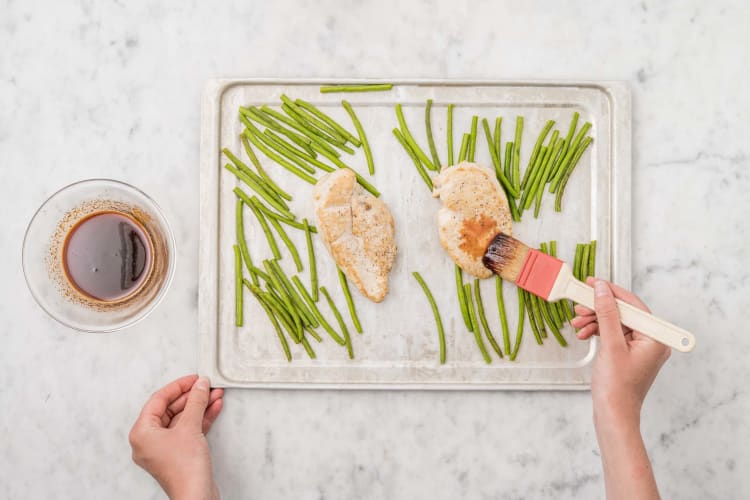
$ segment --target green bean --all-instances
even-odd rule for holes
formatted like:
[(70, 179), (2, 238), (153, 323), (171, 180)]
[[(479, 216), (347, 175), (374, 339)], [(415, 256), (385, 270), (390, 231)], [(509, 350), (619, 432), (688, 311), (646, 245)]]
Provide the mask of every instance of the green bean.
[(516, 116), (516, 125), (514, 142), (512, 166), (513, 172), (513, 178), (520, 182), (515, 184), (516, 190), (520, 192), (521, 188), (520, 179), (520, 157), (521, 143), (524, 120), (523, 116)]
[(593, 138), (587, 137), (581, 144), (578, 150), (572, 160), (569, 164), (565, 173), (557, 189), (555, 201), (555, 211), (560, 212), (561, 210), (561, 206), (563, 193), (568, 180), (576, 166), (579, 160), (589, 145), (593, 142)]
[(268, 261), (271, 269), (278, 280), (294, 306), (296, 306), (296, 310), (300, 316), (301, 319), (306, 319), (308, 323), (315, 327), (320, 326), (313, 312), (308, 307), (304, 300), (298, 293), (285, 273), (278, 262), (274, 260), (275, 261)]
[(267, 183), (263, 178), (254, 172), (243, 162), (237, 157), (227, 148), (223, 148), (222, 151), (225, 156), (233, 163), (236, 168), (255, 182), (265, 191), (276, 199), (281, 203), (281, 198)]
[(288, 205), (279, 198), (270, 195), (269, 192), (264, 189), (253, 180), (242, 172), (230, 164), (225, 164), (225, 169), (229, 171), (261, 197), (280, 212), (287, 214), (293, 217), (293, 214), (288, 210)]
[(312, 229), (305, 217), (303, 220), (303, 226), (305, 231), (306, 241), (308, 252), (308, 257), (310, 273), (312, 296), (314, 302), (318, 302), (318, 286), (317, 269), (311, 233)]
[(372, 154), (369, 143), (366, 137), (365, 132), (353, 108), (346, 100), (342, 100), (342, 105), (348, 113), (359, 136), (365, 155), (368, 167), (368, 173), (373, 176), (375, 172)]
[(350, 154), (355, 152), (346, 145), (347, 137), (341, 134), (334, 128), (330, 126), (312, 113), (294, 103), (287, 102), (281, 107), (289, 114), (288, 108), (292, 108), (295, 114), (292, 118), (300, 119), (312, 129), (320, 132), (319, 136), (339, 148)]
[[(251, 271), (252, 273), (253, 274), (259, 277), (268, 283), (272, 282), (271, 281), (270, 277), (262, 270), (258, 268), (254, 265)], [(260, 285), (255, 285), (258, 286)]]
[(512, 176), (512, 164), (513, 146), (513, 142), (506, 142), (505, 153), (504, 172), (506, 179), (510, 180), (514, 187), (516, 186), (516, 182)]
[(436, 167), (432, 163), (421, 148), (416, 142), (411, 134), (405, 121), (401, 105), (399, 102), (395, 107), (397, 118), (404, 138), (424, 166), (429, 170), (435, 171)]
[(505, 177), (501, 164), (493, 145), (493, 139), (489, 128), (489, 124), (486, 118), (483, 118), (482, 123), (489, 149), (490, 155), (494, 166), (497, 179), (502, 185), (507, 194), (513, 197), (517, 197), (519, 194), (515, 189), (511, 182)]
[(534, 311), (534, 304), (533, 296), (527, 292), (523, 292), (525, 293), (525, 297), (524, 301), (526, 305), (526, 309), (529, 320), (530, 325), (536, 341), (538, 345), (542, 345), (543, 342), (541, 333)]
[(299, 160), (300, 155), (307, 156), (305, 152), (301, 152), (284, 141), (278, 139), (278, 136), (271, 135), (273, 131), (267, 130), (262, 132), (251, 124), (251, 126), (246, 128), (246, 132), (255, 137), (269, 148), (293, 163), (298, 167), (311, 174), (316, 173), (313, 168), (304, 162)]
[[(266, 304), (261, 299), (258, 295), (254, 294), (257, 300), (266, 313), (276, 332), (282, 346), (282, 347), (288, 362), (292, 359), (290, 350), (287, 342), (271, 308)], [(250, 283), (244, 280), (245, 285), (249, 287)]]
[(415, 167), (418, 173), (428, 187), (431, 192), (433, 188), (433, 186), (431, 179), (427, 173), (416, 155), (406, 140), (401, 133), (398, 128), (394, 128), (393, 133), (399, 142), (412, 160)]
[(559, 189), (563, 179), (568, 173), (570, 170), (572, 173), (571, 164), (574, 168), (576, 162), (575, 157), (577, 155), (580, 148), (579, 146), (583, 146), (582, 142), (585, 135), (591, 127), (591, 122), (586, 122), (578, 133), (569, 147), (555, 178), (552, 183), (552, 192), (557, 192)]
[[(319, 149), (318, 151), (325, 156), (335, 164), (339, 168), (343, 168), (351, 170), (355, 175), (358, 183), (366, 190), (376, 197), (379, 197), (380, 195), (379, 191), (363, 177), (353, 169), (344, 163), (338, 158), (332, 155), (323, 149)], [(328, 168), (325, 170), (329, 172), (335, 170), (325, 165), (324, 166)], [(316, 147), (314, 144), (313, 146), (315, 149)]]
[(318, 343), (322, 343), (322, 339), (320, 336), (313, 328), (309, 326), (304, 326), (304, 330), (312, 336)]
[(281, 257), (277, 244), (263, 215), (258, 208), (254, 205), (249, 197), (238, 188), (234, 188), (234, 193), (243, 200), (244, 203), (252, 210), (262, 229), (268, 241), (270, 247), (275, 258), (280, 259)]
[[(533, 181), (539, 174), (540, 168), (541, 170), (541, 165), (547, 152), (547, 147), (543, 145), (535, 163), (531, 168), (532, 172), (531, 174), (532, 184), (533, 186)], [(522, 212), (526, 208), (526, 204), (529, 199), (530, 195), (530, 189), (523, 189), (519, 202), (519, 208)]]
[(588, 270), (591, 276), (595, 276), (596, 250), (597, 244), (597, 240), (592, 240), (590, 244), (590, 250), (589, 257)]
[(319, 289), (326, 299), (328, 304), (334, 315), (336, 319), (343, 334), (348, 353), (350, 359), (354, 359), (353, 349), (350, 335), (342, 317), (339, 311), (330, 295), (324, 286)]
[(295, 308), (296, 313), (304, 323), (314, 328), (320, 326), (318, 317), (313, 310), (304, 299), (297, 291), (283, 271), (274, 260), (272, 263), (272, 267), (275, 272), (275, 276), (280, 280), (286, 294), (287, 294)]
[(286, 160), (266, 146), (257, 138), (246, 129), (245, 134), (251, 142), (267, 156), (273, 160), (278, 164), (293, 174), (311, 184), (315, 184), (317, 182), (315, 178), (312, 177), (303, 171), (298, 169), (296, 166)]
[(267, 283), (266, 286), (269, 291), (263, 291), (258, 287), (252, 287), (251, 290), (264, 300), (274, 312), (295, 343), (299, 343), (301, 333), (297, 331), (295, 317), (299, 319), (298, 311), (288, 309), (280, 295), (273, 292), (274, 288)]
[(285, 191), (278, 186), (266, 172), (260, 163), (251, 146), (247, 138), (243, 133), (239, 136), (247, 155), (258, 171), (260, 175), (268, 186), (271, 189), (281, 197), (286, 200), (291, 201), (292, 197)]
[(582, 282), (589, 276), (589, 266), (590, 244), (584, 244), (583, 250), (581, 258), (581, 270)]
[(434, 141), (431, 124), (431, 117), (432, 99), (427, 99), (427, 103), (425, 109), (425, 121), (426, 131), (428, 142), (430, 152), (432, 157), (434, 169), (437, 171), (441, 171), (441, 164)]
[[(338, 146), (343, 146), (346, 142), (346, 137), (308, 110), (303, 108), (284, 94), (281, 95), (282, 105), (283, 110), (285, 105), (288, 109), (284, 109), (291, 117), (306, 124), (331, 137)], [(292, 114), (288, 111), (291, 110)]]
[[(554, 323), (553, 318), (550, 317), (548, 320), (548, 325), (553, 335), (558, 342), (562, 347), (567, 347), (568, 343), (567, 342), (559, 330), (558, 326)], [(552, 311), (546, 310), (550, 313)], [(542, 310), (545, 311), (545, 309)]]
[(583, 252), (584, 244), (576, 244), (576, 248), (575, 253), (573, 269), (573, 274), (576, 279), (581, 280), (581, 260)]
[(272, 118), (281, 122), (303, 134), (303, 137), (309, 140), (309, 145), (316, 144), (320, 147), (328, 151), (335, 156), (339, 157), (341, 154), (325, 141), (318, 136), (303, 125), (282, 113), (264, 105), (261, 109), (261, 111), (265, 117)]
[[(522, 188), (525, 188), (529, 179), (531, 172), (531, 167), (535, 164), (542, 145), (550, 129), (554, 126), (555, 122), (554, 120), (548, 120), (545, 125), (542, 131), (539, 135), (533, 149), (532, 154), (526, 169), (521, 185)], [(554, 141), (551, 142), (554, 144)]]
[[(288, 217), (273, 211), (268, 207), (260, 203), (259, 207), (269, 218), (273, 218), (289, 226), (299, 230), (303, 230), (305, 229), (303, 224), (297, 221), (289, 219)], [(310, 226), (310, 231), (313, 233), (318, 233), (316, 226)]]
[(263, 264), (269, 276), (274, 287), (278, 290), (281, 300), (285, 306), (285, 310), (291, 315), (295, 325), (295, 331), (294, 335), (298, 342), (302, 332), (302, 322), (299, 314), (289, 294), (285, 293), (285, 289), (278, 276), (274, 271), (273, 266), (269, 260), (264, 260)]
[(471, 286), (468, 282), (464, 286), (464, 293), (467, 299), (467, 309), (468, 309), (472, 324), (472, 331), (476, 342), (484, 359), (487, 364), (491, 364), (491, 359), (487, 351), (481, 336), (481, 332), (474, 306), (474, 302), (472, 297)]
[(525, 309), (524, 296), (524, 290), (520, 288), (517, 288), (518, 300), (518, 318), (517, 330), (513, 349), (509, 359), (511, 361), (515, 361), (521, 344), (524, 328)]
[(298, 106), (306, 110), (330, 126), (344, 138), (357, 147), (363, 145), (361, 141), (328, 115), (322, 112), (319, 108), (308, 102), (298, 98), (294, 101)]
[(549, 177), (552, 165), (557, 159), (560, 150), (562, 146), (563, 141), (562, 139), (558, 139), (553, 148), (550, 156), (546, 163), (541, 177), (538, 182), (538, 185), (535, 189), (535, 200), (534, 217), (537, 218), (539, 214), (543, 194), (545, 190), (545, 187)]
[(548, 311), (550, 315), (554, 321), (556, 328), (562, 328), (564, 323), (564, 319), (561, 314), (559, 306), (560, 306), (560, 301), (556, 302), (545, 302)]
[(442, 322), (438, 308), (433, 296), (427, 285), (419, 273), (415, 271), (412, 274), (422, 289), (431, 307), (438, 331), (440, 364), (444, 364), (446, 360), (446, 353), (445, 336)]
[(537, 157), (536, 165), (533, 168), (534, 170), (531, 175), (524, 191), (525, 198), (524, 209), (529, 209), (538, 192), (544, 188), (549, 166), (555, 153), (555, 147), (560, 148), (561, 144), (558, 138), (559, 132), (555, 129), (547, 146), (540, 149), (540, 153)]
[(340, 345), (344, 346), (346, 342), (343, 338), (340, 337), (325, 319), (310, 295), (305, 288), (298, 276), (292, 276), (292, 281), (304, 301), (316, 317), (320, 324), (333, 340)]
[(247, 246), (247, 242), (244, 234), (244, 230), (243, 207), (244, 203), (239, 197), (236, 201), (236, 237), (240, 250), (242, 258), (254, 284), (258, 286), (258, 277), (252, 272), (253, 266), (252, 260)]
[(233, 245), (234, 255), (235, 285), (235, 326), (239, 327), (243, 326), (243, 312), (242, 269), (242, 263), (240, 249), (238, 245)]
[(564, 149), (561, 154), (563, 159), (568, 149), (571, 145), (571, 141), (573, 140), (573, 136), (576, 130), (579, 117), (579, 112), (574, 112), (573, 116), (570, 123), (568, 132), (565, 139), (565, 145)]
[(493, 140), (493, 144), (496, 156), (498, 160), (502, 160), (501, 131), (502, 121), (502, 117), (498, 116), (495, 121), (494, 133)]
[(503, 353), (490, 329), (487, 321), (481, 296), (479, 279), (474, 279), (474, 294), (479, 320), (485, 332), (485, 334), (491, 346), (501, 359), (503, 357)]
[[(291, 157), (302, 158), (308, 158), (306, 157), (314, 158), (304, 148), (300, 149), (292, 145), (270, 129), (267, 129), (262, 132), (265, 137), (266, 143), (271, 147), (276, 146), (277, 151), (282, 150), (287, 152), (293, 156)], [(310, 173), (314, 173), (314, 169), (305, 164), (302, 168)], [(313, 154), (317, 154), (311, 147)]]
[[(300, 146), (311, 154), (314, 155), (310, 147), (311, 139), (292, 130), (287, 129), (277, 122), (276, 118), (255, 107), (248, 107), (246, 116), (263, 125), (269, 129), (273, 130), (286, 136), (296, 144)], [(242, 123), (249, 127), (248, 120), (241, 118)], [(279, 116), (286, 118), (283, 114)]]
[[(315, 157), (311, 156), (304, 152), (288, 148), (287, 148), (282, 144), (277, 146), (273, 145), (282, 154), (295, 163), (302, 166), (304, 170), (314, 173), (316, 171), (306, 164), (309, 164), (315, 166), (327, 172), (331, 172), (335, 170), (335, 168), (324, 163)], [(317, 143), (312, 143), (311, 148), (314, 152), (319, 151), (327, 158), (332, 158), (335, 163), (344, 165), (337, 156), (330, 154), (325, 148), (321, 148)]]
[(557, 329), (557, 324), (548, 307), (548, 302), (544, 301), (544, 299), (537, 297), (537, 300), (541, 314), (549, 329), (553, 331)]
[(459, 163), (467, 159), (468, 150), (470, 138), (470, 133), (463, 133), (462, 140), (459, 152), (458, 161)]
[(454, 264), (454, 272), (456, 285), (457, 297), (460, 307), (463, 319), (467, 329), (471, 331), (471, 322), (467, 307), (466, 298), (464, 294), (464, 286), (461, 268), (457, 265)]
[(546, 331), (544, 319), (542, 311), (543, 306), (542, 301), (538, 296), (529, 293), (526, 301), (531, 303), (534, 316), (541, 338), (543, 339), (548, 337), (547, 331)]
[(352, 320), (354, 325), (357, 332), (361, 334), (363, 332), (356, 310), (350, 290), (348, 284), (346, 276), (340, 268), (337, 268), (340, 284), (346, 300), (350, 314)]
[(503, 336), (503, 344), (504, 350), (507, 355), (511, 355), (511, 348), (510, 343), (509, 330), (505, 308), (503, 293), (503, 282), (501, 278), (495, 275), (496, 295), (498, 310)]
[(310, 359), (315, 359), (316, 355), (314, 351), (307, 340), (304, 336), (301, 339), (301, 343), (303, 346)]
[(342, 85), (320, 86), (320, 93), (345, 92), (359, 92), (382, 91), (392, 90), (393, 84), (374, 84), (352, 85)]
[(448, 104), (447, 109), (447, 144), (448, 166), (452, 166), (454, 164), (453, 159), (454, 159), (453, 150), (453, 112), (454, 104)]
[(354, 151), (346, 147), (344, 138), (337, 137), (339, 135), (333, 136), (329, 135), (325, 131), (317, 127), (307, 119), (293, 103), (291, 107), (288, 103), (283, 103), (281, 108), (291, 119), (295, 121), (310, 134), (315, 136), (322, 141), (324, 141), (331, 145), (347, 151)]
[(470, 135), (468, 145), (468, 149), (467, 158), (469, 162), (474, 162), (477, 137), (477, 131), (478, 115), (473, 115), (471, 123)]

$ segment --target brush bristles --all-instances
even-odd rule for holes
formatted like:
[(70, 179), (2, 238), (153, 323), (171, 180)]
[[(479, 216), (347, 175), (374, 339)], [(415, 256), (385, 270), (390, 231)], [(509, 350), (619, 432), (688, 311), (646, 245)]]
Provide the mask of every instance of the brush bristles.
[(491, 242), (483, 258), (483, 265), (504, 279), (513, 282), (517, 280), (529, 250), (528, 246), (508, 235), (500, 232)]

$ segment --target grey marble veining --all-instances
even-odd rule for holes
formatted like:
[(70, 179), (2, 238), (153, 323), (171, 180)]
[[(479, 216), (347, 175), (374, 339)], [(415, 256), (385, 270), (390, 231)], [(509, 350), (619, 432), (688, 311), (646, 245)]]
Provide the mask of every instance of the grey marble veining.
[[(674, 355), (655, 384), (644, 408), (643, 430), (664, 498), (749, 498), (750, 432), (747, 425), (750, 342), (743, 316), (750, 308), (749, 254), (750, 167), (746, 120), (750, 111), (747, 22), (750, 10), (745, 2), (455, 2), (335, 1), (267, 2), (57, 2), (6, 0), (0, 4), (0, 195), (4, 208), (0, 253), (6, 267), (0, 286), (0, 408), (0, 498), (162, 498), (156, 483), (131, 463), (126, 435), (145, 398), (158, 386), (196, 367), (196, 338), (199, 97), (206, 78), (221, 76), (289, 76), (590, 79), (628, 80), (633, 90), (633, 286), (655, 311), (695, 331), (700, 343), (693, 355)], [(587, 393), (422, 393), (229, 391), (224, 412), (210, 436), (217, 477), (225, 498), (298, 499), (603, 498), (602, 476)], [(110, 335), (73, 334), (44, 315), (27, 292), (20, 267), (20, 244), (28, 218), (49, 193), (74, 180), (97, 176), (117, 178), (143, 187), (164, 209), (178, 238), (178, 271), (170, 293), (150, 318), (130, 330)]]

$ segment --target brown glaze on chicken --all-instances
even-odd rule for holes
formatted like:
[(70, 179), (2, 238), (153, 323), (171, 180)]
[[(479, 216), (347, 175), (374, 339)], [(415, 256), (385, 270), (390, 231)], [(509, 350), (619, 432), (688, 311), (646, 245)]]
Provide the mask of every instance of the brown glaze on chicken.
[(493, 273), (483, 265), (482, 259), (490, 243), (498, 233), (512, 234), (512, 220), (506, 195), (496, 178), (493, 170), (473, 163), (463, 162), (457, 165), (446, 168), (434, 180), (433, 196), (440, 198), (443, 204), (437, 215), (439, 234), (442, 246), (456, 264), (469, 274), (481, 278), (489, 278)]

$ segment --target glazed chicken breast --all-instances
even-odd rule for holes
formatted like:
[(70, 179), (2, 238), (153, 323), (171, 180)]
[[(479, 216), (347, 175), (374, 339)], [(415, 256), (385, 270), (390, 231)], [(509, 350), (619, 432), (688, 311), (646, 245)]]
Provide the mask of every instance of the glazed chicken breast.
[(314, 187), (313, 196), (318, 230), (326, 246), (337, 265), (351, 282), (369, 299), (375, 302), (382, 302), (388, 291), (388, 275), (393, 265), (397, 251), (395, 240), (394, 218), (385, 203), (369, 193), (358, 184), (354, 173), (347, 169), (340, 169), (321, 178)]
[(433, 196), (439, 198), (444, 205), (438, 210), (437, 219), (440, 240), (443, 247), (452, 259), (461, 269), (478, 278), (487, 278), (492, 276), (492, 272), (483, 265), (482, 258), (489, 244), (498, 233), (512, 234), (512, 221), (507, 198), (492, 169), (468, 162), (461, 162), (460, 164), (443, 169), (441, 173), (433, 179)]

